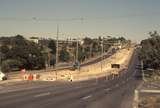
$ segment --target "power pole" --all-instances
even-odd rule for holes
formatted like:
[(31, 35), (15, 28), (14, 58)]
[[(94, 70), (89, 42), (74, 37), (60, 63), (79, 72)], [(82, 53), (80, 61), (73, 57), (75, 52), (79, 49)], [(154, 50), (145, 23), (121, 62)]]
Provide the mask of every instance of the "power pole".
[(103, 63), (103, 54), (104, 56), (103, 52), (104, 54), (103, 42), (104, 38), (102, 38), (101, 47), (101, 72), (102, 74), (102, 70), (103, 66), (102, 67)]
[(59, 45), (58, 46), (59, 42), (58, 43), (59, 36), (59, 25), (57, 25), (57, 31), (56, 44), (56, 81), (57, 79), (57, 65), (59, 60), (58, 59), (59, 55), (58, 57), (58, 53), (59, 47), (58, 49)]
[(78, 56), (79, 44), (79, 40), (77, 38), (77, 42), (76, 55), (76, 61), (78, 64)]
[(0, 51), (0, 69), (1, 71), (2, 59), (2, 53)]
[(90, 46), (90, 58), (92, 58), (92, 52), (93, 42)]

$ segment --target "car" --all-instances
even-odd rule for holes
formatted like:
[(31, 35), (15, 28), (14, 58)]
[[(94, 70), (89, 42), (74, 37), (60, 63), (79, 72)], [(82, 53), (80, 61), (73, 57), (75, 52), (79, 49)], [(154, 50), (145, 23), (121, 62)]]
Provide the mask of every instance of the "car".
[(0, 71), (0, 81), (7, 80), (7, 77), (5, 73), (4, 75), (4, 73)]

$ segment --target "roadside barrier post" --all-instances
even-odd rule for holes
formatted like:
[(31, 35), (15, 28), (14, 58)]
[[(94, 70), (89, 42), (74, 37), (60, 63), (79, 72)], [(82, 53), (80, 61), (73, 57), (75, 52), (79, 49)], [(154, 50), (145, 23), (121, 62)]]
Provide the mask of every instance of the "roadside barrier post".
[(139, 100), (139, 92), (140, 91), (136, 90), (134, 92), (134, 101), (133, 108), (138, 108)]
[(23, 78), (25, 79), (23, 80), (28, 80), (28, 74), (24, 74)]
[(33, 76), (34, 75), (30, 74), (29, 73), (28, 80), (32, 81), (33, 80)]

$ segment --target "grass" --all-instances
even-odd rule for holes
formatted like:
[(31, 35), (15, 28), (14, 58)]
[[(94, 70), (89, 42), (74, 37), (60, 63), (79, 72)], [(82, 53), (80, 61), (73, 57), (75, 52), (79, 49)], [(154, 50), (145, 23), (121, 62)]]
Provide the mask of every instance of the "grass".
[(156, 96), (150, 96), (148, 97), (148, 96), (144, 98), (144, 96), (142, 100), (141, 98), (139, 105), (139, 108), (160, 108), (160, 97)]

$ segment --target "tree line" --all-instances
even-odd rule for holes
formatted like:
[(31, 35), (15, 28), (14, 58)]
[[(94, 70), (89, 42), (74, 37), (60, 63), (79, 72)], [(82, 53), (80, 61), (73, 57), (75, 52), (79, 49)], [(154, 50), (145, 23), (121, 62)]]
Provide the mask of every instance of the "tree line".
[(142, 60), (144, 65), (143, 64), (143, 69), (153, 69), (154, 71), (150, 71), (149, 73), (150, 75), (155, 73), (156, 72), (156, 74), (160, 74), (159, 71), (157, 71), (155, 70), (159, 70), (160, 68), (160, 36), (157, 31), (153, 31), (155, 32), (149, 32), (149, 38), (147, 39), (142, 40), (140, 44), (141, 48), (140, 50), (139, 59)]
[(3, 72), (7, 72), (13, 70), (18, 70), (22, 68), (31, 69), (41, 69), (45, 67), (45, 59), (42, 53), (42, 47), (41, 47), (37, 44), (33, 42), (26, 40), (23, 36), (19, 35), (12, 37), (1, 37), (0, 40), (0, 51), (1, 59), (0, 57), (1, 65), (1, 69)]
[[(7, 37), (0, 37), (0, 61), (1, 69), (3, 72), (7, 72), (17, 70), (19, 70), (23, 68), (30, 70), (37, 69), (41, 69), (46, 68), (46, 64), (49, 66), (53, 66), (55, 65), (56, 51), (56, 40), (52, 39), (42, 39), (37, 43), (28, 40), (21, 35), (15, 35), (17, 36)], [(79, 41), (78, 44), (78, 59), (81, 63), (88, 59), (96, 56), (101, 54), (101, 46), (102, 38), (104, 42), (104, 43), (108, 43), (110, 42), (115, 43), (120, 41), (121, 43), (125, 43), (128, 41), (123, 37), (117, 37), (119, 38), (112, 37), (108, 37), (108, 39), (103, 39), (103, 38), (100, 37), (96, 38), (92, 38), (86, 37), (82, 40), (83, 44), (82, 45)], [(74, 42), (69, 42), (69, 40), (63, 41), (59, 47), (60, 47), (58, 58), (59, 62), (68, 62), (72, 63), (75, 61), (76, 57), (77, 43), (76, 38)], [(104, 45), (104, 51), (107, 51), (111, 44), (105, 44)]]

